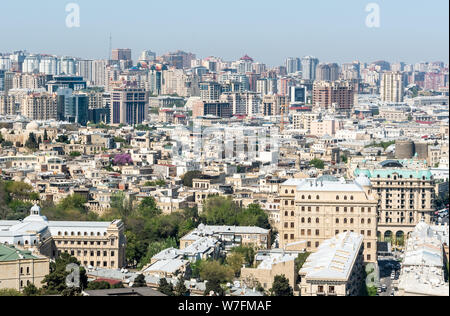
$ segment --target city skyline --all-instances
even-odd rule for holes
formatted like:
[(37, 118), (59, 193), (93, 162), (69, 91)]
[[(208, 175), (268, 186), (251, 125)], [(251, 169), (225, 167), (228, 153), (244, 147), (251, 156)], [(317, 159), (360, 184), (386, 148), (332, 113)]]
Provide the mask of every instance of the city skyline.
[[(327, 3), (327, 5), (286, 1), (279, 2), (275, 5), (259, 1), (257, 7), (253, 1), (242, 3), (236, 8), (234, 0), (227, 7), (219, 9), (216, 4), (207, 6), (204, 0), (196, 1), (196, 5), (178, 2), (168, 15), (162, 14), (166, 7), (157, 3), (143, 3), (128, 16), (115, 6), (102, 7), (103, 1), (92, 3), (83, 0), (73, 1), (80, 6), (80, 28), (68, 28), (65, 24), (66, 14), (65, 7), (69, 2), (53, 5), (51, 0), (28, 4), (19, 18), (7, 15), (2, 16), (0, 26), (13, 29), (15, 32), (7, 32), (0, 43), (0, 52), (10, 52), (23, 49), (35, 53), (41, 52), (45, 53), (95, 59), (107, 58), (109, 54), (109, 35), (113, 36), (112, 47), (132, 48), (134, 61), (141, 51), (149, 49), (160, 54), (179, 49), (196, 53), (198, 57), (219, 56), (227, 60), (235, 60), (246, 54), (271, 66), (282, 65), (287, 57), (315, 56), (322, 62), (350, 62), (357, 59), (366, 62), (381, 60), (411, 63), (427, 61), (448, 61), (448, 1), (435, 0), (433, 6), (417, 1), (409, 2), (408, 8), (400, 3), (377, 2), (380, 8), (380, 28), (369, 28), (366, 24), (366, 18), (370, 13), (365, 10), (369, 2), (352, 0), (345, 3)], [(21, 3), (4, 3), (5, 12), (17, 11)], [(42, 23), (43, 14), (35, 15), (45, 10), (46, 20)], [(46, 38), (41, 34), (52, 34)], [(162, 12), (155, 15), (151, 12)]]

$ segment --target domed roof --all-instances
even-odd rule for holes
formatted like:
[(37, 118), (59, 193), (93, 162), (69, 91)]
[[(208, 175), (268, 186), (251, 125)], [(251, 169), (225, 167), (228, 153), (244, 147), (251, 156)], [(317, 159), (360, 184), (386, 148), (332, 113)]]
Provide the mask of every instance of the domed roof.
[(33, 121), (28, 124), (27, 123), (26, 130), (33, 131), (38, 130), (40, 128), (40, 124), (38, 122), (34, 121)]
[(366, 174), (360, 174), (354, 181), (363, 187), (371, 187), (372, 185), (370, 180), (367, 176)]

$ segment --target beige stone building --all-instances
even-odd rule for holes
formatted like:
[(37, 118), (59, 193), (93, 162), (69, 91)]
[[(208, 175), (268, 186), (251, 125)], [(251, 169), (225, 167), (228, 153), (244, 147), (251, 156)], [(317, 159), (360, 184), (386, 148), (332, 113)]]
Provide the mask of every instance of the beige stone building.
[(28, 251), (21, 250), (17, 248), (0, 244), (0, 289), (13, 289), (21, 291), (30, 284), (34, 284), (37, 288), (41, 288), (44, 277), (49, 274), (50, 263), (48, 258), (41, 256), (37, 256)]
[[(354, 232), (364, 236), (364, 260), (368, 262), (375, 262), (377, 258), (377, 211), (378, 201), (372, 189), (371, 183), (367, 177), (360, 177), (353, 181), (348, 181), (327, 176), (316, 179), (291, 179), (282, 184), (279, 194), (281, 206), (280, 213), (280, 247), (289, 250), (302, 250), (306, 247), (307, 252), (314, 252), (318, 250), (322, 242), (344, 232)], [(298, 243), (303, 241), (306, 243)]]
[(347, 232), (338, 235), (322, 243), (315, 253), (309, 256), (299, 273), (301, 280), (300, 284), (301, 292), (301, 296), (358, 296), (364, 280), (364, 270), (363, 266), (364, 258), (364, 236), (355, 233)]
[[(264, 258), (258, 262), (256, 268), (241, 268), (241, 280), (247, 287), (252, 288), (256, 287), (258, 283), (267, 291), (271, 289), (276, 276), (284, 275), (288, 280), (291, 287), (295, 290), (296, 288), (298, 273), (295, 268), (295, 260), (298, 256), (299, 252), (287, 252), (276, 250), (272, 250), (271, 252), (262, 257)], [(258, 254), (255, 258), (258, 259)]]
[(67, 253), (77, 258), (83, 266), (88, 266), (115, 269), (121, 268), (125, 266), (125, 250), (126, 240), (124, 234), (124, 223), (120, 220), (116, 220), (112, 222), (68, 222), (48, 221), (46, 217), (41, 215), (39, 206), (35, 205), (31, 210), (30, 216), (21, 221), (0, 221), (0, 243), (4, 244), (13, 245), (27, 249), (36, 249), (41, 254), (52, 259), (56, 258), (62, 253)]
[(429, 224), (432, 218), (434, 210), (435, 188), (435, 181), (432, 173), (428, 170), (424, 170), (406, 169), (396, 161), (386, 161), (380, 164), (385, 167), (381, 169), (367, 170), (357, 169), (354, 171), (356, 176), (363, 174), (369, 177), (373, 186), (373, 190), (378, 196), (379, 203), (378, 230), (379, 239), (383, 241), (397, 242), (402, 245), (407, 234), (413, 231), (416, 225), (420, 222), (422, 218)]

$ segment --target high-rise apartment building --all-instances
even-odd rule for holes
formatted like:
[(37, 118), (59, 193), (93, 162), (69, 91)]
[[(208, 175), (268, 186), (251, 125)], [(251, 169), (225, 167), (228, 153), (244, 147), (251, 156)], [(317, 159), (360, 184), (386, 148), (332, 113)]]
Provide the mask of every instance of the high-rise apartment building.
[(381, 95), (381, 99), (383, 102), (396, 103), (403, 102), (404, 98), (404, 87), (403, 74), (399, 72), (386, 72), (382, 75), (380, 91)]
[(55, 96), (51, 94), (45, 93), (35, 93), (25, 96), (21, 105), (21, 114), (31, 120), (45, 120), (58, 119), (58, 111), (57, 100)]
[(219, 100), (220, 97), (222, 93), (222, 85), (216, 82), (203, 82), (201, 83), (200, 84), (200, 95), (202, 100), (207, 101), (214, 101)]
[(73, 91), (70, 89), (58, 89), (58, 109), (60, 109), (60, 115), (59, 119), (69, 122), (79, 124), (86, 127), (88, 120), (88, 115), (89, 99), (88, 95), (84, 94), (73, 94)]
[(354, 105), (354, 87), (350, 82), (346, 81), (320, 81), (314, 83), (313, 88), (313, 104), (318, 107), (326, 108), (330, 108), (335, 104), (337, 110), (345, 110), (347, 111), (352, 109)]
[(111, 60), (116, 61), (124, 60), (129, 61), (133, 60), (132, 59), (132, 53), (131, 49), (113, 49), (112, 51)]
[(316, 78), (316, 69), (319, 63), (319, 61), (316, 57), (306, 56), (301, 59), (301, 60), (303, 79), (310, 80), (315, 80)]
[(112, 87), (111, 96), (111, 124), (120, 124), (133, 125), (140, 124), (147, 119), (149, 106), (148, 104), (149, 98), (148, 93), (145, 89), (133, 87), (132, 85), (126, 84), (117, 84)]
[(301, 70), (301, 60), (300, 58), (296, 58), (290, 57), (286, 59), (286, 65), (287, 73), (290, 74), (295, 73)]

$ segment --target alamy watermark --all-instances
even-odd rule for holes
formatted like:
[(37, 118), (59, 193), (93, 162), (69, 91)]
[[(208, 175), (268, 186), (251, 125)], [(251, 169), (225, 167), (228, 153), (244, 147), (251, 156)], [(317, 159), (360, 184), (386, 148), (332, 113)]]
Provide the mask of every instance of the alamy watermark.
[(68, 3), (65, 8), (65, 10), (67, 14), (65, 22), (66, 22), (66, 27), (69, 28), (79, 28), (80, 26), (80, 6), (76, 3)]
[(80, 268), (77, 264), (71, 263), (66, 266), (66, 272), (69, 272), (69, 275), (67, 275), (66, 280), (66, 286), (69, 288), (79, 288), (80, 286)]
[(369, 13), (366, 18), (366, 26), (369, 28), (380, 28), (381, 24), (381, 14), (380, 5), (376, 3), (370, 3), (366, 5), (365, 11)]

